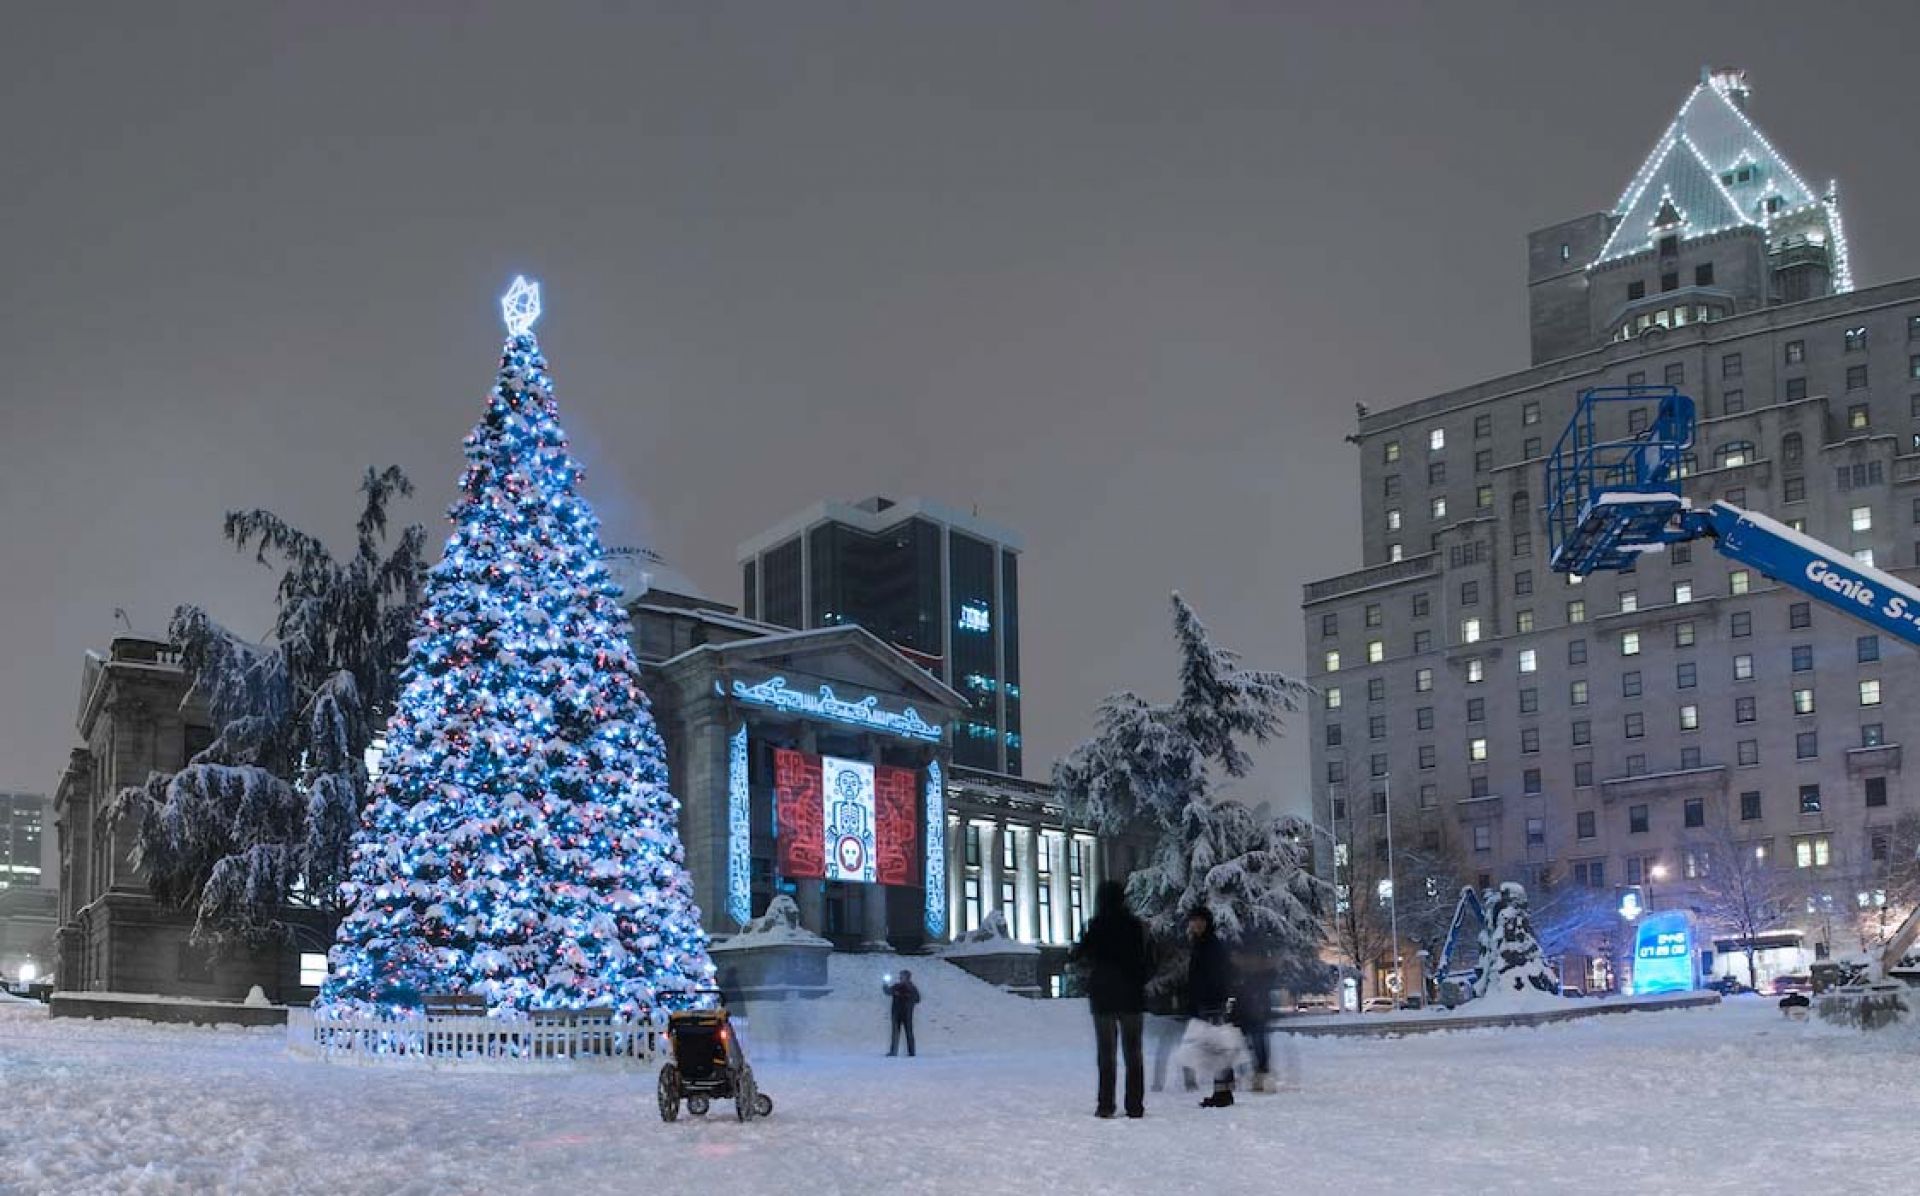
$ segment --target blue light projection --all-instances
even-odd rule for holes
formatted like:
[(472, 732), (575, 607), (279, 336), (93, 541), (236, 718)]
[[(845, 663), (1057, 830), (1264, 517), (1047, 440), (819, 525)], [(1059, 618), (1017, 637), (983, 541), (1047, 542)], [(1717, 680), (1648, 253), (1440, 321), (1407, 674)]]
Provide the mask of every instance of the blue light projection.
[(1631, 989), (1633, 995), (1686, 991), (1694, 989), (1693, 932), (1688, 913), (1682, 909), (1647, 914), (1638, 926)]
[[(897, 711), (881, 708), (877, 697), (870, 694), (857, 701), (839, 699), (831, 685), (821, 684), (816, 693), (789, 688), (785, 678), (777, 676), (754, 685), (737, 678), (731, 682), (731, 694), (737, 700), (778, 710), (832, 720), (905, 738), (934, 743), (942, 741), (944, 731), (941, 725), (926, 722), (914, 707)], [(725, 692), (716, 680), (714, 690), (724, 696)]]
[(748, 760), (748, 732), (744, 722), (730, 738), (729, 759), (729, 840), (727, 909), (730, 916), (742, 926), (751, 920), (751, 811)]
[(990, 610), (986, 604), (978, 602), (965, 602), (961, 606), (957, 623), (960, 630), (979, 633), (991, 632), (991, 617)]
[(937, 940), (946, 937), (947, 919), (946, 825), (942, 768), (937, 760), (929, 763), (926, 770), (925, 793), (927, 857), (925, 871), (925, 925), (929, 936)]

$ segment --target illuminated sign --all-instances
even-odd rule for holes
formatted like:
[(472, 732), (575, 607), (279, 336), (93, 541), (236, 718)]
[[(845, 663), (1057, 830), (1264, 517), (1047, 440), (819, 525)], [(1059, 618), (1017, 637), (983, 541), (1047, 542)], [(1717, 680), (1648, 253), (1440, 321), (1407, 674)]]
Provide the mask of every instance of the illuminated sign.
[(936, 760), (928, 763), (925, 782), (925, 835), (927, 845), (925, 871), (925, 924), (928, 935), (937, 940), (945, 937), (947, 930), (947, 896), (944, 793), (941, 764)]
[(1636, 933), (1632, 993), (1637, 995), (1691, 990), (1694, 986), (1693, 932), (1689, 916), (1683, 909), (1646, 914)]
[(970, 601), (961, 605), (958, 620), (959, 630), (981, 633), (991, 632), (990, 608), (984, 602)]
[(751, 811), (748, 760), (748, 729), (743, 723), (729, 739), (728, 820), (729, 828), (727, 909), (730, 916), (742, 926), (751, 920)]
[(869, 883), (875, 882), (875, 785), (874, 764), (830, 757), (821, 757), (824, 834), (825, 879)]
[[(943, 739), (943, 726), (926, 722), (912, 706), (897, 711), (882, 708), (876, 696), (869, 694), (854, 702), (839, 698), (830, 684), (822, 684), (813, 692), (789, 688), (785, 678), (777, 676), (754, 685), (735, 678), (731, 684), (731, 696), (740, 701), (781, 711), (840, 722), (904, 738), (936, 743)], [(715, 693), (726, 693), (716, 680)]]
[(1618, 910), (1619, 916), (1630, 921), (1637, 919), (1646, 912), (1639, 889), (1630, 887), (1623, 892)]

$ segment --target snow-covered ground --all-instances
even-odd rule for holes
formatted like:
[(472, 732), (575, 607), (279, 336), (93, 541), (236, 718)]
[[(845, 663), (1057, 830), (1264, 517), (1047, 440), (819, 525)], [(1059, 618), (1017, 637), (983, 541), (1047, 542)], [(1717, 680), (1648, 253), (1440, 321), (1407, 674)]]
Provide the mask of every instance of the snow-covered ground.
[[(835, 996), (812, 1005), (802, 1026), (762, 1016), (748, 1033), (761, 1085), (778, 1103), (770, 1120), (739, 1125), (722, 1103), (706, 1119), (658, 1120), (650, 1074), (426, 1072), (317, 1064), (287, 1057), (279, 1031), (159, 1027), (129, 1022), (49, 1022), (37, 1011), (0, 1008), (0, 1193), (856, 1193), (1365, 1193), (1401, 1188), (1450, 1193), (1600, 1189), (1739, 1193), (1906, 1188), (1920, 1165), (1907, 1099), (1919, 1034), (1904, 1028), (1869, 1037), (1782, 1019), (1769, 1001), (1740, 997), (1715, 1008), (1605, 1017), (1535, 1029), (1461, 1032), (1395, 1039), (1274, 1039), (1283, 1091), (1215, 1112), (1178, 1089), (1150, 1094), (1145, 1122), (1094, 1120), (1091, 1036), (1083, 1006), (1006, 997), (936, 961), (835, 956)], [(884, 1058), (886, 1020), (880, 975), (905, 962), (923, 991), (919, 1059)]]

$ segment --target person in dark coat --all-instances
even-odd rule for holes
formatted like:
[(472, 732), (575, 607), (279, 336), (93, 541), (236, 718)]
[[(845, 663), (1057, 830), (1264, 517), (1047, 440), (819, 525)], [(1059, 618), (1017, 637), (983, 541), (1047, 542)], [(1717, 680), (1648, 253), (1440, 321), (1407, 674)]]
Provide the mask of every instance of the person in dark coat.
[(1244, 954), (1240, 968), (1238, 989), (1235, 996), (1233, 1021), (1246, 1038), (1253, 1057), (1254, 1067), (1250, 1088), (1255, 1092), (1271, 1091), (1269, 1031), (1273, 1012), (1272, 993), (1277, 984), (1278, 972), (1271, 953), (1257, 946)]
[[(1228, 1004), (1234, 993), (1233, 967), (1228, 947), (1217, 937), (1212, 911), (1204, 905), (1197, 905), (1189, 913), (1187, 930), (1190, 942), (1190, 956), (1187, 991), (1188, 1012), (1190, 1016), (1214, 1024), (1222, 1023), (1227, 1016)], [(1233, 1104), (1231, 1068), (1222, 1070), (1215, 1080), (1215, 1093), (1201, 1102), (1203, 1107), (1224, 1107)]]
[(901, 1034), (904, 1029), (908, 1056), (913, 1057), (916, 1053), (913, 1018), (914, 1008), (920, 1000), (920, 994), (913, 982), (910, 970), (902, 970), (897, 979), (884, 986), (883, 992), (891, 998), (891, 1032), (889, 1057), (897, 1056)]
[(1142, 1033), (1146, 985), (1151, 976), (1153, 963), (1145, 926), (1127, 907), (1124, 886), (1117, 880), (1107, 880), (1097, 889), (1095, 914), (1071, 954), (1072, 961), (1086, 968), (1086, 985), (1096, 1033), (1098, 1083), (1096, 1117), (1115, 1117), (1116, 1043), (1125, 1061), (1125, 1112), (1130, 1119), (1144, 1117), (1144, 1071)]

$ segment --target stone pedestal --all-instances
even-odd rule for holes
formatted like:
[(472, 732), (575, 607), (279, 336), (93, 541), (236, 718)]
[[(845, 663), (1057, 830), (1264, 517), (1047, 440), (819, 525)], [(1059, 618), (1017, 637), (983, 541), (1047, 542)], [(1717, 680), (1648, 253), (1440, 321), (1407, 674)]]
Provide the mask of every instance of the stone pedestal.
[(1039, 980), (1040, 950), (1033, 945), (1020, 942), (1008, 935), (1005, 918), (998, 909), (987, 914), (982, 927), (965, 935), (939, 952), (941, 958), (982, 980), (1020, 996), (1037, 997), (1044, 995)]

